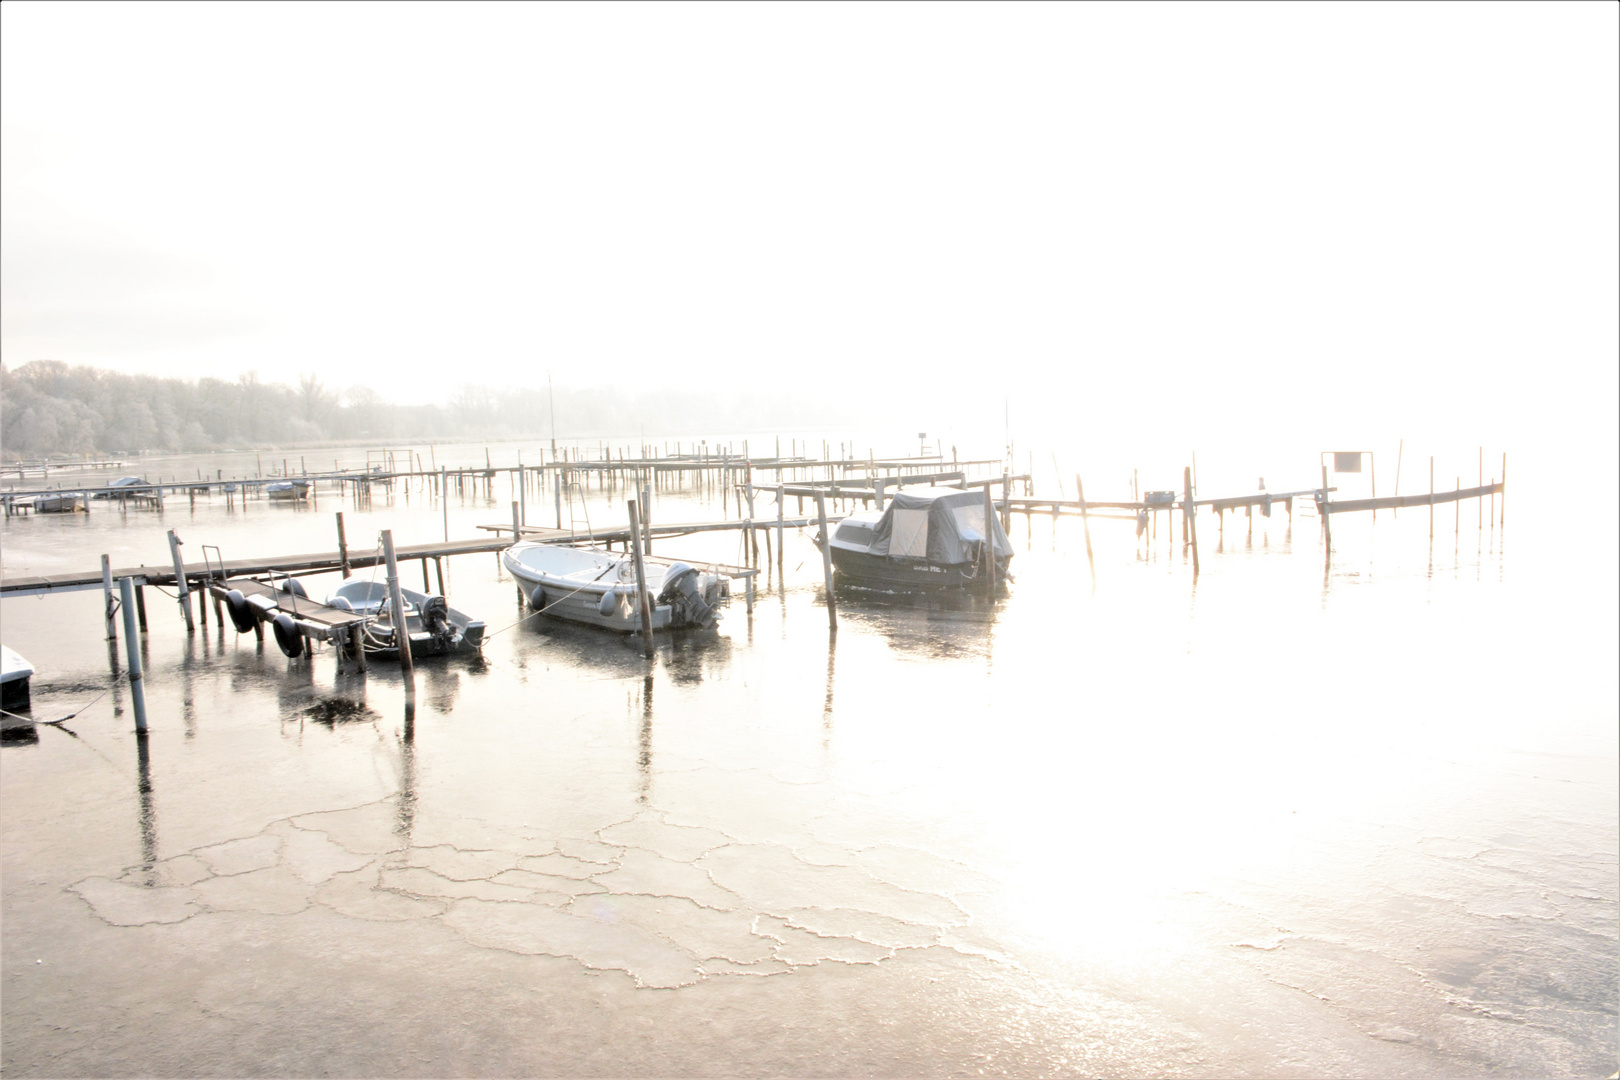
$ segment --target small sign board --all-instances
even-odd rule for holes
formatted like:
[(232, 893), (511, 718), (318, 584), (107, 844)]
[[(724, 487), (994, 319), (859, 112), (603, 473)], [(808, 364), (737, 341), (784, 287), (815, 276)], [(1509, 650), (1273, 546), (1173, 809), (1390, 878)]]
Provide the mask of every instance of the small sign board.
[(1363, 452), (1334, 452), (1334, 471), (1338, 473), (1360, 473), (1362, 469), (1362, 462)]

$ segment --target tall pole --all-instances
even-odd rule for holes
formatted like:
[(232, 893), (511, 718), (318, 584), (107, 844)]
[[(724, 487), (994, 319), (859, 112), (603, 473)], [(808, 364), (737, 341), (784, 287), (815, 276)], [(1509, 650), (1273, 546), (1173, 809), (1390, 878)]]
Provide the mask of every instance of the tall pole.
[(108, 641), (116, 641), (116, 605), (114, 600), (112, 579), (110, 567), (110, 560), (108, 554), (102, 554), (101, 559), (105, 607), (105, 624)]
[(410, 644), (410, 637), (399, 580), (396, 556), (391, 530), (383, 530), (381, 536), (386, 568), (386, 582), (390, 600), (393, 634), (403, 675), (405, 679), (407, 695), (414, 695), (413, 666)]
[(1083, 481), (1079, 473), (1076, 474), (1077, 493), (1083, 525), (1088, 560), (1094, 591), (1097, 583), (1092, 544), (1089, 529), (1088, 513), (1083, 490)]
[(640, 542), (640, 521), (637, 500), (630, 500), (628, 504), (631, 532), (634, 538), (631, 544), (633, 555), (644, 657), (650, 660), (654, 654), (652, 623), (652, 614), (647, 590), (645, 564)]
[(343, 512), (336, 512), (336, 522), (339, 546), (340, 564), (342, 576), (346, 581), (352, 574), (347, 547)]
[(176, 579), (178, 599), (189, 634), (196, 632), (190, 605), (189, 591), (183, 564), (179, 550), (181, 542), (172, 529), (167, 533)]
[(824, 493), (818, 489), (815, 496), (817, 505), (820, 534), (820, 544), (824, 567), (824, 582), (827, 601), (830, 633), (837, 634), (837, 614), (833, 578), (833, 570), (830, 551), (830, 536), (826, 514)]
[[(1196, 534), (1196, 506), (1193, 496), (1192, 474), (1190, 467), (1185, 467), (1184, 475), (1185, 502), (1183, 508), (1183, 526), (1189, 528), (1195, 580), (1199, 573), (1199, 555)], [(1324, 466), (1324, 479), (1327, 472)]]
[(134, 586), (129, 577), (119, 579), (119, 584), (125, 630), (130, 686), (137, 733), (144, 734), (147, 729), (142, 667), (139, 642), (135, 621)]
[(444, 539), (447, 543), (449, 538), (448, 521), (448, 500), (447, 477), (447, 468), (440, 468), (440, 497), (443, 516)]

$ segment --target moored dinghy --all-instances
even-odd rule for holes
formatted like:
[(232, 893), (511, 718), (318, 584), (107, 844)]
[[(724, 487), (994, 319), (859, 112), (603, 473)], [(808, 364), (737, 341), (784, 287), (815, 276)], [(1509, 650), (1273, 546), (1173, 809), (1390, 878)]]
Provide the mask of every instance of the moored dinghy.
[[(461, 651), (477, 651), (482, 647), (486, 624), (450, 607), (443, 595), (430, 595), (401, 587), (400, 592), (405, 605), (405, 620), (412, 659)], [(345, 581), (325, 600), (326, 606), (376, 617), (365, 627), (365, 647), (370, 655), (398, 656), (394, 619), (387, 585), (380, 581), (356, 579)]]
[[(522, 541), (502, 551), (503, 564), (520, 583), (531, 605), (547, 615), (624, 632), (640, 630), (640, 611), (637, 603), (634, 558), (631, 554)], [(713, 627), (718, 619), (717, 605), (728, 592), (725, 578), (680, 562), (647, 557), (644, 563), (653, 630)]]

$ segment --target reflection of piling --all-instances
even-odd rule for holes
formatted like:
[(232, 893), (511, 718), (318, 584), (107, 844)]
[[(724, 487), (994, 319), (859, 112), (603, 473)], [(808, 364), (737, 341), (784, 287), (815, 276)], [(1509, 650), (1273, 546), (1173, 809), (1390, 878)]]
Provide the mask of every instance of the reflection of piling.
[(120, 579), (120, 592), (125, 628), (127, 660), (133, 708), (135, 716), (137, 733), (144, 733), (147, 729), (143, 682), (143, 670), (140, 653), (139, 636), (136, 631), (133, 594), (134, 590), (133, 582), (128, 577)]

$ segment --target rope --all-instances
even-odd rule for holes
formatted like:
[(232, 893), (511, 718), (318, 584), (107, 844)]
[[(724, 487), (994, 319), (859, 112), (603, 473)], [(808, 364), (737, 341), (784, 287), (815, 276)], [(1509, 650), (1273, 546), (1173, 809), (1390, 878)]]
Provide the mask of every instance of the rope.
[[(71, 713), (56, 720), (38, 720), (30, 716), (25, 716), (5, 710), (0, 710), (3, 715), (37, 724), (58, 725), (74, 718), (98, 702), (109, 693), (113, 687), (109, 686), (88, 703)], [(123, 677), (119, 676), (121, 682)]]
[(535, 617), (548, 611), (552, 608), (583, 591), (588, 585), (600, 580), (602, 576), (622, 565), (622, 560), (608, 566), (590, 583), (578, 587), (564, 594), (557, 599), (536, 610), (513, 623), (494, 632), (486, 632), (484, 640), (488, 640), (498, 634), (514, 628)]

